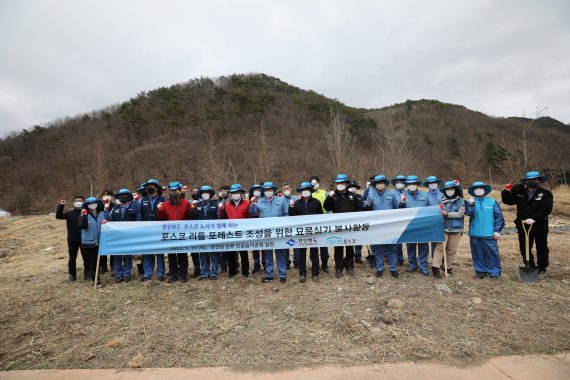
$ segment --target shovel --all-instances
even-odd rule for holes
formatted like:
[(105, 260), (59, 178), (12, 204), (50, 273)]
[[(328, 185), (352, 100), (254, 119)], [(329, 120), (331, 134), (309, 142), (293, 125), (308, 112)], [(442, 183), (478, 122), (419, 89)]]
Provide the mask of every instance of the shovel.
[(525, 266), (519, 268), (519, 275), (522, 282), (530, 283), (538, 281), (538, 268), (530, 268), (529, 245), (529, 235), (533, 225), (529, 225), (528, 229), (526, 228), (524, 223), (521, 223), (523, 230), (525, 234), (525, 262), (526, 262)]

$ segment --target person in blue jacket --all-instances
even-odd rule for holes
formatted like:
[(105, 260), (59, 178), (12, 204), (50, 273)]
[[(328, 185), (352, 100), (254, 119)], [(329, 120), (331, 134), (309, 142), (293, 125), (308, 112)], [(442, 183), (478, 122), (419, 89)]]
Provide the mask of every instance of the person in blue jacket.
[[(131, 191), (125, 188), (119, 190), (115, 197), (120, 203), (113, 208), (110, 212), (106, 212), (105, 219), (110, 222), (114, 222), (137, 221), (140, 214), (138, 210), (138, 206), (133, 199), (133, 196)], [(131, 280), (133, 257), (132, 255), (112, 255), (116, 283), (127, 282)]]
[[(158, 181), (154, 179), (149, 179), (145, 184), (145, 191), (147, 195), (142, 197), (139, 201), (136, 208), (137, 214), (136, 219), (142, 221), (158, 221), (158, 205), (166, 201), (166, 198), (162, 196), (162, 188)], [(149, 281), (152, 276), (156, 261), (156, 273), (157, 279), (162, 283), (165, 279), (165, 261), (164, 254), (148, 254), (142, 256), (143, 264), (143, 270), (144, 274), (140, 281), (142, 282)]]
[[(440, 190), (439, 187), (442, 181), (435, 176), (428, 176), (422, 186), (428, 189), (427, 193), (433, 198), (435, 205), (440, 205), (443, 197), (443, 195)], [(433, 258), (436, 247), (436, 242), (431, 242), (430, 246), (431, 248), (431, 257)]]
[(501, 236), (500, 232), (504, 228), (505, 224), (504, 218), (499, 205), (495, 199), (486, 196), (491, 192), (491, 186), (487, 185), (483, 182), (474, 182), (468, 189), (468, 193), (474, 197), (468, 201), (466, 214), (470, 217), (469, 226), (470, 244), (473, 263), (477, 278), (482, 279), (488, 276), (491, 278), (499, 278), (501, 274), (501, 265), (497, 241)]
[[(368, 187), (361, 196), (358, 192), (361, 188), (355, 180), (351, 180), (347, 187), (348, 192), (353, 194), (357, 198), (359, 203), (363, 205), (363, 200), (365, 195), (367, 195)], [(362, 253), (363, 245), (354, 245), (354, 262), (357, 264), (363, 264), (362, 257)], [(370, 262), (370, 259), (367, 258), (367, 262)], [(369, 256), (371, 256), (370, 253), (369, 251)]]
[[(296, 195), (292, 194), (292, 189), (290, 183), (284, 183), (281, 188), (281, 194), (285, 199), (285, 200), (289, 205), (292, 201), (296, 201), (298, 198)], [(293, 248), (293, 260), (294, 268), (297, 269), (299, 268), (299, 258), (300, 256), (298, 248)], [(290, 257), (290, 252), (288, 252), (287, 257), (287, 268), (289, 271), (291, 262)]]
[[(374, 177), (371, 183), (364, 206), (364, 210), (391, 210), (399, 208), (400, 201), (391, 190), (388, 189), (389, 181), (385, 175), (381, 174)], [(393, 277), (398, 278), (399, 274), (396, 267), (396, 252), (393, 244), (375, 244), (371, 246), (375, 258), (376, 268), (376, 277), (382, 277), (384, 270), (384, 263), (387, 257), (390, 273)]]
[[(407, 176), (406, 183), (407, 188), (401, 196), (401, 202), (404, 203), (406, 208), (425, 207), (436, 205), (432, 197), (425, 192), (417, 189), (421, 182), (416, 175)], [(418, 268), (418, 258), (419, 260), (419, 268), (422, 275), (429, 276), (429, 269), (428, 262), (429, 248), (428, 243), (407, 243), (408, 267), (406, 268), (406, 272), (415, 272)]]
[(443, 197), (441, 203), (441, 213), (443, 217), (445, 242), (437, 242), (436, 245), (432, 263), (432, 270), (433, 276), (437, 279), (441, 278), (440, 272), (443, 266), (444, 248), (447, 261), (447, 274), (452, 275), (452, 268), (461, 237), (464, 231), (465, 202), (463, 198), (462, 188), (457, 181), (447, 181), (441, 190)]
[[(95, 282), (95, 277), (101, 230), (101, 224), (103, 223), (105, 216), (103, 211), (104, 207), (103, 202), (98, 200), (94, 197), (88, 197), (82, 206), (81, 213), (78, 218), (78, 224), (81, 231), (81, 246), (85, 254), (86, 280)], [(100, 284), (99, 280), (96, 281)]]
[[(284, 197), (280, 197), (274, 196), (278, 188), (271, 182), (265, 182), (262, 187), (264, 195), (259, 199), (253, 196), (250, 208), (250, 215), (262, 218), (271, 217), (281, 217), (288, 216), (289, 203), (285, 201)], [(286, 264), (288, 249), (275, 249), (275, 253), (280, 280), (281, 284), (286, 282)], [(265, 271), (266, 275), (262, 278), (262, 282), (268, 282), (274, 280), (274, 269), (273, 250), (263, 250), (263, 254), (265, 259)]]
[[(216, 194), (215, 190), (212, 187), (205, 185), (200, 187), (197, 194), (198, 196), (198, 204), (192, 210), (192, 219), (197, 220), (216, 220), (220, 218), (220, 213), (218, 201), (212, 199)], [(219, 252), (203, 252), (199, 254), (200, 256), (200, 265), (201, 265), (199, 281), (208, 279), (217, 280), (218, 276), (219, 258)], [(222, 200), (220, 197), (220, 203)]]
[[(261, 270), (261, 266), (263, 265), (263, 270), (265, 270), (265, 258), (261, 254), (261, 250), (252, 250), (253, 266), (252, 274), (253, 274)], [(254, 198), (259, 199), (263, 196), (263, 190), (261, 185), (256, 183), (251, 186), (248, 190), (249, 201)]]
[[(396, 197), (399, 199), (401, 198), (401, 194), (405, 191), (405, 182), (407, 177), (403, 175), (397, 175), (391, 180), (391, 184), (395, 187), (393, 191)], [(394, 244), (397, 260), (397, 266), (403, 266), (405, 261), (403, 253), (403, 244)]]

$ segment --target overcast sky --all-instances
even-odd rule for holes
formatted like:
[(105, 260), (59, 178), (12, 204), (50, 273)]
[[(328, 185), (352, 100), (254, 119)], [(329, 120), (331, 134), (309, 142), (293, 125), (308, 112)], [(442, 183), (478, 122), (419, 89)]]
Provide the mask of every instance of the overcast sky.
[(258, 72), (274, 76), (301, 88), (311, 89), (356, 107), (380, 107), (412, 99), (428, 98), (459, 104), (495, 116), (534, 116), (538, 107), (548, 107), (548, 115), (570, 124), (570, 1), (503, 1), (372, 1), (158, 1), (0, 0), (0, 136), (59, 118), (87, 112), (126, 100), (142, 91), (186, 81), (196, 77)]

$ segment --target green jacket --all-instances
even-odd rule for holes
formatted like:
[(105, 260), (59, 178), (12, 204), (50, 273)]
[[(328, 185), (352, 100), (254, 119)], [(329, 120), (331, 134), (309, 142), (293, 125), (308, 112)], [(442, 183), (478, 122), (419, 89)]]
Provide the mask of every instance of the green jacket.
[(312, 197), (320, 201), (323, 209), (323, 213), (326, 213), (326, 211), (324, 208), (324, 202), (327, 195), (326, 193), (327, 192), (322, 189), (318, 189), (312, 193)]

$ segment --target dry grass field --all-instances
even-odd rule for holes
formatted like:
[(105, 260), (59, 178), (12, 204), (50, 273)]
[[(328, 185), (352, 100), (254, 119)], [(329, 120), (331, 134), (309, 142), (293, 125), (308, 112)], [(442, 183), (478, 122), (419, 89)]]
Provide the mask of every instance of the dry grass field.
[[(516, 235), (507, 235), (499, 242), (504, 275), (497, 281), (474, 279), (467, 237), (463, 236), (453, 278), (441, 280), (403, 272), (399, 279), (374, 277), (374, 269), (357, 265), (355, 276), (336, 279), (333, 275), (321, 274), (321, 283), (298, 283), (298, 274), (291, 270), (287, 284), (261, 284), (259, 274), (244, 278), (199, 282), (191, 280), (188, 284), (140, 283), (114, 284), (108, 273), (103, 276), (104, 287), (96, 290), (81, 280), (68, 284), (65, 223), (50, 216), (9, 217), (0, 221), (0, 293), (2, 304), (0, 311), (0, 369), (77, 368), (180, 367), (222, 366), (240, 370), (287, 369), (335, 364), (348, 365), (427, 360), (459, 365), (474, 363), (499, 355), (560, 352), (570, 350), (570, 232), (550, 233), (551, 264), (548, 276), (536, 284), (523, 284), (518, 278), (518, 268), (521, 263)], [(562, 187), (555, 195), (556, 207), (552, 225), (570, 225), (570, 190)], [(452, 290), (452, 294), (442, 293), (433, 287), (443, 282)], [(512, 207), (503, 207), (510, 227), (514, 218)], [(387, 302), (394, 299), (402, 301), (400, 309)]]

